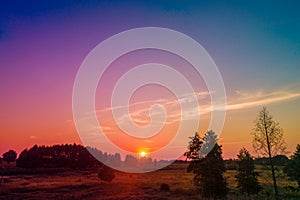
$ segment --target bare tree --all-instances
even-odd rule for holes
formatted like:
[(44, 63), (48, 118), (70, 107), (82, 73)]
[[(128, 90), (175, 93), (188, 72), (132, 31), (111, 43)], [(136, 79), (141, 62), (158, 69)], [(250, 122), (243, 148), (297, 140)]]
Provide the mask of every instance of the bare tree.
[(253, 130), (252, 134), (253, 136), (253, 140), (252, 144), (254, 149), (259, 155), (269, 157), (269, 164), (271, 167), (272, 176), (274, 189), (276, 198), (278, 198), (278, 192), (276, 180), (275, 171), (273, 160), (273, 157), (280, 154), (284, 154), (286, 151), (286, 144), (283, 137), (283, 131), (278, 122), (276, 122), (265, 107), (263, 107), (255, 121)]

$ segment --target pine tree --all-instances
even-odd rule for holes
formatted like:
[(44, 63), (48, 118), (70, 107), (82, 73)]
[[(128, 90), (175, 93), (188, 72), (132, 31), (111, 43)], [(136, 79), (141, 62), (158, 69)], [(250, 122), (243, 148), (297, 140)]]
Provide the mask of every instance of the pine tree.
[[(192, 159), (187, 169), (188, 172), (193, 172), (195, 175), (193, 180), (195, 185), (203, 197), (214, 198), (214, 199), (226, 197), (227, 190), (226, 183), (225, 178), (224, 180), (223, 174), (225, 171), (225, 165), (224, 161), (222, 157), (222, 150), (221, 146), (216, 143), (216, 134), (212, 131), (208, 131), (202, 141), (197, 133), (194, 137), (191, 138), (192, 140), (189, 145), (189, 148), (185, 155), (188, 159)], [(212, 151), (207, 152), (206, 156), (202, 156), (201, 149), (203, 147), (209, 147), (209, 145), (213, 145), (213, 148), (208, 148)]]
[(253, 158), (248, 151), (244, 148), (242, 149), (241, 149), (238, 155), (238, 173), (236, 176), (238, 184), (238, 187), (241, 193), (247, 193), (248, 197), (251, 194), (257, 194), (260, 190), (261, 188), (259, 184), (257, 179), (258, 173), (254, 171), (255, 168)]
[(300, 188), (300, 146), (298, 143), (296, 150), (292, 156), (291, 157), (291, 158), (287, 163), (284, 169), (285, 172), (292, 180), (297, 181), (298, 185), (298, 188)]
[(190, 161), (193, 162), (197, 160), (199, 160), (199, 154), (201, 147), (202, 143), (203, 143), (200, 137), (197, 132), (196, 132), (194, 136), (195, 137), (190, 137), (191, 141), (189, 143), (189, 147), (188, 152), (187, 150), (184, 154), (185, 157), (186, 155), (186, 159), (192, 160)]

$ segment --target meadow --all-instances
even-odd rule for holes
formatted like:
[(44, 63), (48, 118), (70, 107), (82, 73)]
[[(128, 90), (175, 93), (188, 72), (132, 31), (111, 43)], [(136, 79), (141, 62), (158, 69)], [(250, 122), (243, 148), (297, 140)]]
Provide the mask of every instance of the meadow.
[[(0, 199), (6, 200), (13, 199), (89, 199), (114, 200), (119, 199), (123, 200), (148, 199), (159, 199), (163, 200), (174, 199), (182, 200), (189, 199), (201, 199), (201, 195), (197, 191), (193, 184), (193, 174), (186, 172), (187, 163), (173, 164), (161, 170), (153, 172), (141, 174), (132, 174), (115, 171), (116, 177), (109, 183), (102, 181), (98, 178), (97, 169), (83, 170), (74, 170), (62, 169), (52, 170), (50, 174), (42, 171), (33, 174), (27, 173), (17, 174), (5, 179), (0, 188)], [(273, 199), (272, 182), (265, 178), (268, 172), (263, 167), (257, 166), (257, 170), (260, 174), (259, 181), (264, 188), (258, 196), (249, 197), (239, 194), (237, 189), (235, 180), (236, 170), (227, 170), (224, 176), (227, 180), (229, 191), (226, 199)], [(283, 173), (279, 173), (278, 182), (281, 199), (300, 199), (300, 193), (287, 190), (288, 186), (297, 187), (296, 183), (289, 181)], [(169, 186), (169, 191), (167, 187), (163, 187), (162, 184)]]

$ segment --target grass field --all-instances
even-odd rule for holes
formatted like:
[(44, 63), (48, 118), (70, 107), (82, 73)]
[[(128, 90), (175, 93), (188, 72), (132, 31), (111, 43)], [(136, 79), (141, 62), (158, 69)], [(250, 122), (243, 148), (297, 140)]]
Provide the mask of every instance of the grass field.
[[(186, 173), (186, 164), (174, 164), (162, 170), (154, 172), (142, 174), (131, 174), (120, 172), (116, 172), (116, 178), (110, 183), (103, 182), (98, 179), (96, 170), (88, 170), (84, 171), (74, 170), (57, 172), (50, 174), (42, 174), (20, 175), (13, 176), (5, 180), (0, 187), (0, 199), (6, 200), (11, 199), (53, 199), (57, 200), (62, 199), (100, 199), (107, 200), (122, 199), (126, 200), (141, 199), (201, 199), (201, 195), (197, 193), (192, 181), (193, 174)], [(278, 179), (278, 184), (280, 187), (281, 199), (300, 199), (300, 194), (293, 192), (284, 190), (284, 187), (289, 186), (296, 187), (296, 183), (290, 181), (282, 174)], [(236, 188), (236, 182), (234, 177), (236, 174), (236, 170), (228, 170), (224, 175), (228, 183), (229, 190), (228, 199), (245, 199), (247, 198), (239, 194)], [(266, 170), (260, 169), (258, 166), (258, 170), (261, 174), (259, 181), (263, 186), (263, 190), (260, 195), (251, 199), (272, 199), (272, 183), (268, 181), (264, 178), (267, 174)], [(168, 184), (170, 188), (169, 191), (160, 190), (161, 184)]]

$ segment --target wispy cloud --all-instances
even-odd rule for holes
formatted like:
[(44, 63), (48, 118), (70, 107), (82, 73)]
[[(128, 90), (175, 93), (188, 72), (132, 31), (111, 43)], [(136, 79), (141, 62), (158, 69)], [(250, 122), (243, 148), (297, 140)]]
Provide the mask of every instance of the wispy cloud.
[[(221, 111), (225, 110), (227, 111), (248, 109), (259, 106), (266, 106), (271, 104), (295, 99), (300, 97), (300, 93), (286, 90), (270, 92), (261, 91), (235, 91), (234, 95), (227, 97), (227, 103), (225, 107), (216, 105), (212, 106), (210, 100), (210, 93), (206, 92), (200, 92), (193, 95), (189, 94), (183, 96), (178, 100), (173, 98), (171, 99), (160, 99), (148, 101), (143, 101), (127, 105), (100, 109), (95, 112), (98, 115), (104, 116), (116, 109), (122, 109), (122, 115), (115, 119), (113, 119), (119, 123), (123, 123), (126, 125), (133, 125), (131, 118), (133, 118), (135, 122), (145, 124), (150, 123), (149, 109), (151, 105), (158, 104), (162, 106), (167, 112), (167, 121), (165, 121), (165, 125), (179, 122), (182, 120), (191, 120), (200, 115), (205, 116), (214, 110), (217, 111)], [(106, 133), (112, 133), (116, 131), (116, 129), (112, 127), (116, 125), (108, 121), (101, 127)], [(161, 109), (151, 111), (151, 117), (158, 119), (164, 120), (165, 113)], [(185, 115), (181, 112), (180, 112), (179, 105), (181, 101), (186, 103), (191, 102), (191, 106), (186, 107)], [(192, 102), (195, 101), (195, 95), (198, 102), (198, 107)], [(152, 126), (161, 126), (161, 123), (153, 123)], [(104, 117), (103, 120), (109, 120)], [(130, 109), (130, 113), (126, 112)]]
[(293, 99), (298, 98), (300, 97), (300, 93), (284, 91), (279, 91), (267, 93), (260, 91), (250, 93), (246, 92), (236, 91), (237, 97), (233, 97), (232, 100), (229, 100), (229, 101), (226, 106), (226, 110), (239, 110), (253, 107), (262, 106), (289, 100)]
[[(142, 101), (129, 104), (130, 105), (126, 105), (111, 107), (107, 107), (102, 109), (98, 109), (96, 112), (96, 113), (100, 113), (114, 110), (127, 108), (126, 109), (133, 107), (142, 105), (146, 106), (155, 104), (159, 104), (164, 106), (168, 106), (176, 104), (178, 104), (178, 102), (190, 102), (194, 100), (194, 97), (195, 95), (198, 100), (207, 98), (211, 94), (208, 92), (196, 92), (192, 94), (187, 94), (180, 97), (179, 100), (169, 99), (159, 99), (146, 101)], [(144, 112), (144, 111), (149, 109), (148, 106), (147, 108), (142, 109), (141, 110), (136, 112)]]

